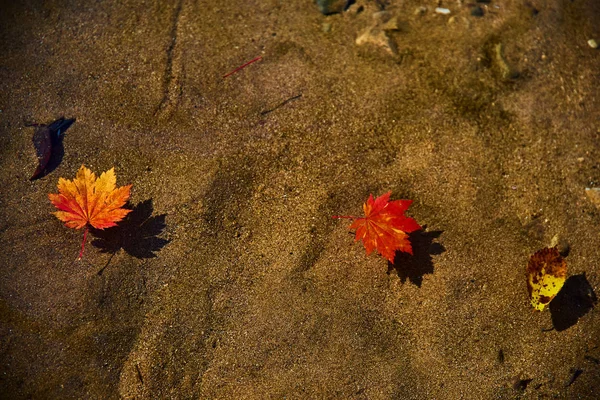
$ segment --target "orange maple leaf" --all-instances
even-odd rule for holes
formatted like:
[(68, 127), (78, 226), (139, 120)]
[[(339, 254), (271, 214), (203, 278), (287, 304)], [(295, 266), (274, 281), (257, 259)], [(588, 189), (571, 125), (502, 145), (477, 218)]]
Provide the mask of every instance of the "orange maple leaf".
[(66, 227), (78, 229), (85, 227), (83, 242), (79, 256), (81, 260), (89, 226), (98, 229), (102, 229), (114, 226), (133, 210), (121, 208), (127, 201), (130, 195), (131, 185), (116, 188), (116, 176), (113, 168), (103, 173), (97, 178), (91, 170), (82, 165), (73, 181), (62, 178), (59, 178), (58, 184), (59, 194), (48, 194), (49, 198), (52, 203), (59, 211), (54, 212), (57, 218), (65, 223)]
[(368, 256), (375, 249), (384, 257), (393, 263), (396, 251), (403, 251), (413, 255), (412, 247), (409, 238), (408, 233), (421, 229), (421, 226), (412, 218), (405, 216), (404, 213), (412, 203), (412, 200), (403, 200), (389, 201), (392, 192), (388, 192), (374, 199), (372, 194), (363, 206), (365, 217), (341, 216), (334, 216), (334, 218), (348, 218), (354, 220), (348, 229), (356, 229), (355, 241), (362, 240)]

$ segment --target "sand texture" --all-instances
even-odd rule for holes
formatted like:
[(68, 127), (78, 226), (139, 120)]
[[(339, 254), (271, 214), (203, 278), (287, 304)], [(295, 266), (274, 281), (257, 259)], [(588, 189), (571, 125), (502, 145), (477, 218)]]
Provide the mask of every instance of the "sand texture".
[[(200, 0), (58, 1), (27, 0), (0, 6), (0, 399), (596, 399), (600, 390), (600, 317), (593, 305), (600, 286), (600, 203), (587, 188), (600, 187), (600, 51), (587, 44), (591, 38), (600, 43), (600, 3), (596, 0), (493, 0), (489, 2), (411, 0), (359, 1), (346, 12), (324, 16), (313, 1), (204, 1)], [(47, 193), (56, 193), (59, 176), (72, 179), (83, 163), (97, 174), (115, 167), (118, 185), (132, 184), (132, 217), (118, 227), (90, 235), (83, 260), (77, 261), (83, 231), (66, 228), (54, 215)], [(413, 199), (408, 214), (425, 228), (411, 236), (415, 255), (398, 254), (394, 265), (355, 242), (347, 220), (332, 219), (332, 215), (360, 215), (366, 198), (392, 191), (392, 199)], [(566, 255), (569, 277), (563, 291), (544, 312), (533, 312), (524, 276), (529, 257), (538, 250), (556, 243)], [(62, 116), (77, 120), (66, 132), (58, 162), (41, 179), (29, 180), (37, 165), (31, 123), (47, 124)], [(225, 78), (225, 74), (258, 57), (262, 58)], [(438, 5), (451, 11), (446, 15), (434, 12)]]

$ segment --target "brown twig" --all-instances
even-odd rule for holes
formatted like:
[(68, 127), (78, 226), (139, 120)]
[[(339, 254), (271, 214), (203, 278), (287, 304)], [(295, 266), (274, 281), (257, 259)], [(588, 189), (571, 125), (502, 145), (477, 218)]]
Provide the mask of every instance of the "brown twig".
[(137, 376), (139, 380), (142, 385), (144, 384), (144, 382), (141, 370), (139, 366), (140, 365), (136, 363), (135, 365), (137, 373)]
[(298, 94), (285, 100), (276, 106), (271, 109), (263, 111), (260, 114), (264, 116), (265, 115), (278, 109), (282, 107), (288, 103), (301, 97), (302, 97), (302, 94)]

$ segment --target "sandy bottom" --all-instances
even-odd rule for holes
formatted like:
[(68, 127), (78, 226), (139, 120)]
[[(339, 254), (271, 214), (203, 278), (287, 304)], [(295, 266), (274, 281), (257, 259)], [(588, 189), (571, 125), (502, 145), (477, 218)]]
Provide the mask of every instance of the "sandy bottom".
[[(441, 1), (451, 14), (436, 14), (434, 1), (361, 1), (343, 14), (323, 16), (312, 1), (28, 1), (1, 7), (0, 30), (0, 391), (2, 398), (392, 399), (594, 399), (600, 390), (600, 318), (592, 302), (600, 286), (600, 208), (586, 194), (585, 188), (600, 186), (600, 51), (587, 44), (589, 38), (600, 42), (600, 3), (595, 0), (493, 0), (489, 2)], [(115, 167), (118, 185), (132, 184), (132, 219), (90, 238), (82, 261), (76, 261), (83, 232), (69, 229), (53, 216), (47, 193), (55, 193), (59, 176), (72, 179), (82, 163), (97, 173)], [(398, 254), (393, 265), (354, 242), (346, 220), (332, 220), (331, 215), (360, 215), (366, 197), (391, 191), (393, 199), (415, 200), (408, 213), (425, 228), (412, 236), (415, 255)], [(524, 273), (530, 254), (557, 242), (566, 253), (569, 281), (545, 312), (534, 312), (529, 302)], [(49, 123), (61, 116), (77, 119), (65, 134), (60, 162), (42, 179), (28, 181), (37, 164), (29, 122)], [(223, 79), (225, 74), (259, 56), (260, 60)]]

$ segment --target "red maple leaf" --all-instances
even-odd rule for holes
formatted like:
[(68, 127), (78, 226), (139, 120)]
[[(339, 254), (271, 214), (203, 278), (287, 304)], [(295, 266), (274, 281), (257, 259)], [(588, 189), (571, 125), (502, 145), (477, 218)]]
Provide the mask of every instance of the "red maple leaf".
[(405, 216), (404, 213), (412, 203), (412, 200), (401, 200), (389, 201), (392, 192), (387, 193), (374, 199), (372, 194), (363, 206), (365, 217), (339, 216), (335, 216), (332, 218), (348, 218), (354, 220), (348, 229), (356, 229), (355, 241), (362, 240), (368, 256), (374, 250), (393, 263), (396, 251), (401, 251), (413, 254), (412, 247), (409, 238), (408, 233), (421, 229), (421, 226), (412, 218)]
[(103, 229), (114, 226), (133, 210), (121, 208), (126, 204), (130, 194), (131, 185), (116, 188), (116, 176), (113, 168), (103, 173), (97, 178), (93, 172), (82, 165), (73, 181), (60, 178), (58, 184), (59, 194), (48, 194), (49, 198), (53, 205), (59, 210), (54, 213), (58, 219), (64, 222), (67, 227), (76, 229), (85, 228), (79, 260), (82, 256), (89, 226), (98, 229)]

